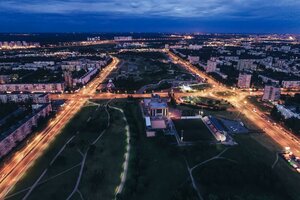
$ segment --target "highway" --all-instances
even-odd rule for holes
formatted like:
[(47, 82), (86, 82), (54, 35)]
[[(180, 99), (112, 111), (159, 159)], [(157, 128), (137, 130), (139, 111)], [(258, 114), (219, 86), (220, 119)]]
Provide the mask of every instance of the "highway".
[(115, 69), (119, 62), (118, 58), (113, 58), (112, 62), (108, 66), (104, 68), (99, 75), (84, 88), (75, 94), (70, 94), (67, 96), (71, 97), (66, 103), (65, 107), (57, 113), (56, 117), (52, 120), (44, 130), (37, 134), (22, 148), (13, 155), (10, 159), (6, 161), (2, 168), (0, 170), (0, 199), (3, 199), (17, 182), (26, 172), (34, 163), (35, 160), (42, 155), (44, 151), (54, 139), (61, 131), (62, 129), (82, 107), (84, 105), (88, 98), (84, 98), (88, 93), (90, 98), (94, 96), (97, 86), (105, 80), (111, 72)]
[[(254, 105), (247, 101), (247, 97), (251, 93), (247, 92), (243, 92), (239, 90), (234, 90), (237, 95), (233, 97), (221, 97), (225, 99), (233, 105), (244, 115), (261, 129), (278, 144), (279, 144), (282, 149), (286, 147), (290, 147), (292, 152), (297, 156), (300, 156), (300, 143), (299, 139), (290, 132), (280, 125), (278, 124), (272, 124), (258, 108)], [(233, 91), (233, 90), (217, 82), (217, 81), (213, 79), (188, 62), (182, 59), (171, 52), (170, 51), (166, 51), (171, 59), (176, 63), (180, 64), (184, 68), (194, 74), (198, 75), (198, 76), (206, 79), (208, 83), (212, 84), (214, 86), (213, 89), (214, 92), (221, 91), (223, 92), (228, 91)], [(260, 93), (259, 90), (252, 95), (257, 95)], [(253, 108), (255, 108), (255, 113), (253, 109)]]

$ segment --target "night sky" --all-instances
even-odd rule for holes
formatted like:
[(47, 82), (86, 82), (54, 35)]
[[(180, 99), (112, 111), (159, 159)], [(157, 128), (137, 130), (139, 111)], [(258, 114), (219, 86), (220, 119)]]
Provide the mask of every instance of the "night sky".
[(0, 0), (0, 32), (209, 32), (232, 33), (300, 33), (300, 0)]

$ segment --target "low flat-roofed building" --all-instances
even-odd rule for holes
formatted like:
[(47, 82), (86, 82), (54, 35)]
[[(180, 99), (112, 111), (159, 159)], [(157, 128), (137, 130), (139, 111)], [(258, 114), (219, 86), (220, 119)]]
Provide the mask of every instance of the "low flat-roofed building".
[(164, 119), (154, 119), (156, 120), (152, 120), (151, 123), (151, 128), (154, 129), (165, 129), (166, 127), (166, 123)]

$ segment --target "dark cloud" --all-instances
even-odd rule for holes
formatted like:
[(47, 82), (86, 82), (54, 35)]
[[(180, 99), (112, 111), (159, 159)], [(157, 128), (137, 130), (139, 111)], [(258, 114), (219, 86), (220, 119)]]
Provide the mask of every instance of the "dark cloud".
[(271, 4), (269, 0), (178, 0), (128, 0), (126, 1), (114, 0), (24, 0), (2, 0), (0, 3), (0, 22), (2, 25), (1, 31), (7, 32), (12, 31), (37, 31), (41, 30), (48, 31), (112, 31), (185, 31), (204, 31), (209, 32), (213, 31), (222, 32), (300, 32), (299, 27), (300, 13), (300, 1), (296, 0), (272, 0)]

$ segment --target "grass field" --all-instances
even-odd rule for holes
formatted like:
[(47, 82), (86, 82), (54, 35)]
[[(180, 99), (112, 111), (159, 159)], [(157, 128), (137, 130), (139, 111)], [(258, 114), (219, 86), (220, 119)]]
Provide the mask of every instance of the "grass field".
[(163, 136), (151, 138), (147, 138), (145, 132), (144, 124), (138, 104), (135, 102), (118, 102), (116, 105), (123, 108), (131, 130), (131, 156), (129, 168), (129, 175), (125, 185), (125, 190), (123, 194), (119, 196), (119, 199), (142, 200), (151, 200), (155, 199), (158, 200), (175, 199), (173, 198), (181, 184), (184, 183), (188, 175), (184, 160), (178, 148), (175, 146), (176, 142), (175, 138), (171, 136)]
[[(300, 182), (300, 176), (287, 165), (287, 163), (280, 158), (274, 168), (270, 167), (275, 163), (276, 155), (282, 149), (266, 135), (259, 133), (254, 133), (233, 136), (235, 140), (239, 145), (233, 147), (226, 151), (222, 156), (233, 161), (219, 160), (218, 159), (211, 161), (204, 165), (195, 169), (193, 173), (204, 199), (262, 199), (279, 200), (292, 199), (296, 200), (300, 199), (300, 193), (298, 189)], [(183, 152), (188, 162), (190, 167), (203, 162), (217, 155), (227, 147), (220, 145), (212, 145), (203, 143), (190, 147), (185, 147)], [(248, 121), (246, 117), (242, 115), (233, 108), (229, 111), (210, 111), (204, 110), (204, 115), (212, 115), (220, 117), (224, 117), (230, 119), (240, 119), (249, 127), (253, 130), (258, 130), (253, 122)], [(178, 193), (185, 198), (192, 198), (194, 195), (187, 195), (185, 191), (191, 186), (187, 182)], [(182, 109), (192, 109), (184, 106), (178, 106)]]
[(197, 91), (200, 91), (208, 89), (212, 87), (210, 84), (205, 83), (201, 84), (191, 85), (191, 88)]
[[(291, 191), (289, 180), (297, 181), (297, 175), (286, 166), (283, 168), (280, 160), (273, 170), (271, 167), (276, 158), (277, 146), (261, 134), (256, 135), (248, 135), (234, 136), (239, 144), (227, 150), (223, 155), (226, 159), (214, 160), (194, 170), (193, 174), (199, 188), (205, 200), (209, 199), (268, 199), (273, 200), (297, 199), (290, 196)], [(167, 137), (146, 138), (143, 126), (143, 123), (139, 123), (140, 114), (137, 106), (133, 103), (124, 105), (130, 125), (135, 133), (132, 139), (134, 158), (131, 162), (131, 170), (130, 177), (126, 183), (126, 192), (118, 198), (121, 199), (197, 199), (191, 185), (184, 163), (185, 158), (190, 168), (217, 155), (229, 147), (220, 144), (204, 143), (200, 143), (193, 146), (179, 147), (175, 146), (173, 138)], [(198, 127), (200, 132), (202, 127)], [(217, 184), (213, 184), (216, 179)], [(285, 179), (283, 176), (290, 177)], [(185, 123), (180, 125), (184, 127)], [(226, 160), (231, 159), (233, 162)]]
[[(299, 200), (300, 175), (291, 170), (289, 166), (280, 158), (274, 168), (271, 167), (276, 159), (276, 155), (280, 149), (270, 138), (263, 134), (246, 134), (233, 136), (239, 145), (229, 148), (223, 145), (211, 143), (209, 139), (211, 133), (201, 135), (202, 142), (192, 146), (178, 147), (175, 138), (171, 136), (159, 136), (152, 138), (146, 138), (144, 123), (137, 100), (129, 99), (111, 101), (112, 105), (123, 109), (130, 128), (130, 150), (129, 169), (123, 192), (117, 196), (117, 200), (193, 200), (197, 198), (188, 175), (187, 165), (191, 168), (196, 165), (202, 163), (223, 152), (222, 159), (214, 159), (194, 169), (192, 173), (202, 196), (207, 200)], [(67, 140), (79, 131), (78, 135), (72, 141), (49, 169), (48, 174), (41, 180), (47, 182), (38, 186), (33, 192), (29, 199), (65, 199), (72, 190), (76, 181), (80, 168), (79, 164), (82, 159), (78, 149), (83, 152), (89, 143), (105, 128), (107, 116), (103, 107), (96, 111), (97, 107), (92, 105), (83, 109), (66, 127), (51, 145), (43, 157), (39, 159), (28, 173), (17, 185), (11, 194), (31, 186), (40, 175), (44, 169), (48, 167), (51, 160)], [(126, 136), (124, 132), (125, 121), (119, 111), (110, 109), (111, 125), (96, 145), (93, 152), (89, 152), (79, 190), (85, 199), (113, 199), (115, 187), (119, 184), (124, 158)], [(177, 127), (186, 129), (192, 133), (209, 131), (201, 124), (192, 120), (189, 124), (185, 121), (177, 122)], [(232, 119), (236, 118), (237, 110), (229, 111), (205, 111), (205, 114), (210, 114), (225, 117)], [(25, 192), (8, 199), (22, 199), (26, 192)], [(67, 169), (71, 170), (54, 178), (52, 177)], [(81, 199), (79, 193), (75, 193), (72, 199)], [(90, 123), (85, 123), (90, 116)]]
[(182, 119), (180, 120), (173, 120), (177, 133), (181, 135), (181, 134), (183, 130), (183, 141), (214, 141), (214, 138), (211, 132), (210, 132), (202, 121), (201, 119)]
[(226, 92), (215, 92), (216, 95), (222, 97), (226, 97), (234, 96), (238, 95), (234, 92), (228, 91), (224, 91)]
[[(30, 195), (30, 199), (66, 199), (73, 189), (76, 183), (79, 173), (83, 156), (80, 154), (86, 152), (89, 147), (81, 181), (78, 189), (85, 199), (113, 199), (115, 195), (115, 189), (120, 182), (120, 175), (122, 171), (122, 165), (124, 158), (126, 136), (124, 133), (125, 122), (118, 111), (109, 109), (111, 124), (107, 129), (107, 114), (104, 108), (93, 105), (91, 105), (82, 109), (71, 121), (57, 137), (47, 150), (43, 156), (39, 158), (32, 168), (28, 172), (24, 178), (20, 180), (14, 188), (10, 195), (29, 187), (35, 182), (42, 173), (44, 169), (48, 168), (47, 172), (38, 185)], [(59, 151), (68, 139), (75, 135), (75, 136), (57, 158), (54, 163), (50, 165), (51, 161)], [(93, 145), (90, 145), (100, 134), (105, 128), (106, 130), (100, 140)], [(8, 199), (21, 199), (28, 191), (24, 191), (18, 195)], [(80, 199), (80, 195), (76, 193), (72, 199)]]
[[(232, 147), (225, 152), (222, 156), (226, 158), (221, 160), (214, 160), (198, 168), (194, 171), (195, 177), (202, 187), (201, 186), (202, 192), (207, 199), (211, 198), (220, 199), (266, 199), (271, 200), (298, 199), (299, 191), (295, 193), (298, 183), (299, 185), (300, 178), (298, 174), (290, 170), (288, 166), (282, 166), (282, 160), (280, 160), (273, 170), (271, 167), (276, 159), (276, 151), (267, 148), (260, 143), (250, 135), (239, 135), (234, 138), (239, 144), (239, 145)], [(293, 183), (288, 181), (288, 179), (293, 180)], [(259, 138), (264, 136), (255, 136)], [(294, 183), (294, 189), (292, 188)], [(230, 159), (230, 161), (225, 159)]]

